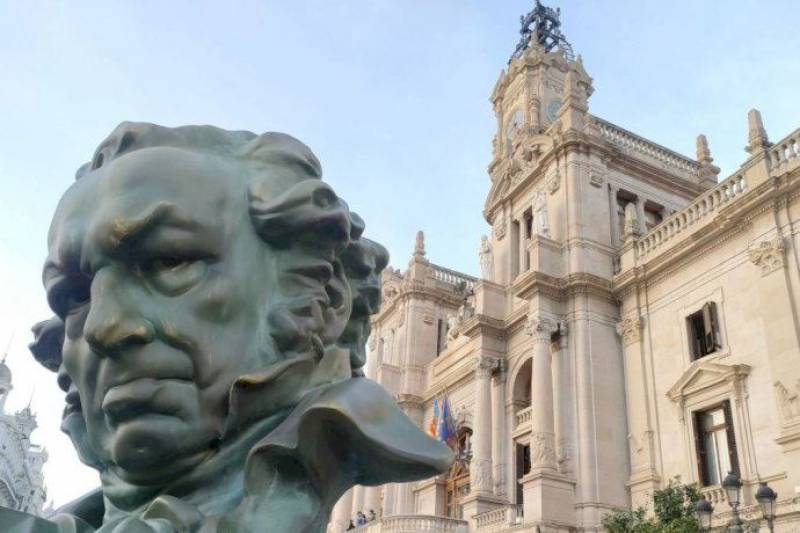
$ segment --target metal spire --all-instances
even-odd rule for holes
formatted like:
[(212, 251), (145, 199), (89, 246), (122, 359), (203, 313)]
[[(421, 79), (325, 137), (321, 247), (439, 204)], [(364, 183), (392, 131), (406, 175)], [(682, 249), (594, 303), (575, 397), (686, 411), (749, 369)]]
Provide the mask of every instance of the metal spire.
[(536, 0), (534, 9), (526, 15), (520, 17), (521, 28), (520, 30), (521, 38), (509, 61), (521, 56), (525, 50), (536, 44), (544, 48), (545, 52), (550, 52), (556, 47), (563, 51), (568, 59), (575, 59), (572, 47), (561, 32), (560, 9), (554, 9), (542, 5), (540, 0)]

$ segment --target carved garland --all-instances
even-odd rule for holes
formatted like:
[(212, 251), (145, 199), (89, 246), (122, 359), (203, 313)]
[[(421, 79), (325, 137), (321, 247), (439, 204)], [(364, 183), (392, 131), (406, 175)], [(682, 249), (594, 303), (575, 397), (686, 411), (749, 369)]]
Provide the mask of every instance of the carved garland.
[(751, 244), (748, 250), (748, 254), (750, 261), (761, 269), (762, 276), (765, 276), (775, 271), (783, 268), (785, 261), (784, 253), (785, 249), (784, 239), (780, 236), (775, 236), (774, 238)]
[(635, 316), (626, 318), (617, 323), (616, 330), (619, 336), (622, 337), (624, 345), (626, 346), (639, 341), (641, 337), (641, 333), (644, 323), (643, 317)]

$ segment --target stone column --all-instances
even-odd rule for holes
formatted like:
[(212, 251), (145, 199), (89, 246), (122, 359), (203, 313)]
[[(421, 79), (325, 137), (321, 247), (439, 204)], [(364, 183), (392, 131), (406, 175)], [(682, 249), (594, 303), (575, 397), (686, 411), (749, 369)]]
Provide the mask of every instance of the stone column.
[(611, 231), (611, 236), (612, 246), (622, 246), (624, 238), (620, 233), (619, 215), (618, 208), (617, 197), (619, 188), (609, 184), (610, 205), (611, 215), (611, 222), (612, 226)]
[(571, 476), (574, 475), (574, 450), (573, 446), (574, 432), (574, 422), (573, 418), (574, 406), (573, 398), (574, 384), (568, 349), (568, 327), (566, 321), (560, 321), (559, 326), (559, 350), (553, 362), (554, 400), (555, 408), (554, 412), (558, 470), (560, 474)]
[(551, 336), (558, 329), (556, 320), (534, 313), (529, 315), (525, 331), (534, 338), (532, 373), (532, 406), (531, 461), (532, 469), (549, 470), (556, 470), (554, 411), (552, 371), (551, 360)]
[(368, 487), (364, 487), (364, 507), (365, 513), (369, 514), (370, 509), (374, 511), (378, 517), (383, 516), (383, 511), (381, 507), (381, 486), (370, 486)]
[(492, 455), (494, 494), (499, 497), (506, 496), (505, 470), (506, 466), (506, 449), (509, 438), (506, 427), (505, 404), (506, 368), (505, 360), (497, 360), (497, 369), (493, 376), (491, 393), (492, 409)]
[(352, 518), (351, 512), (353, 491), (350, 489), (340, 499), (334, 507), (332, 512), (331, 529), (332, 533), (339, 533), (345, 531), (349, 524), (349, 522)]
[(352, 487), (353, 498), (352, 499), (351, 516), (355, 517), (359, 511), (366, 513), (363, 507), (364, 501), (364, 487), (359, 485)]
[(639, 196), (636, 201), (637, 216), (639, 224), (639, 231), (642, 236), (647, 232), (647, 222), (645, 214), (645, 199)]
[(397, 484), (393, 483), (389, 483), (384, 486), (384, 494), (382, 512), (382, 516), (391, 516), (397, 514), (395, 510), (395, 496)]
[(470, 481), (472, 494), (479, 495), (491, 495), (493, 491), (492, 470), (492, 436), (491, 375), (497, 363), (496, 359), (479, 355), (475, 363), (475, 402), (473, 418), (472, 451), (472, 458), (470, 466)]
[(528, 253), (527, 246), (527, 239), (526, 235), (527, 229), (527, 225), (525, 216), (521, 216), (519, 223), (519, 240), (518, 244), (519, 250), (518, 256), (519, 262), (519, 268), (518, 272), (521, 273), (526, 272), (526, 258)]

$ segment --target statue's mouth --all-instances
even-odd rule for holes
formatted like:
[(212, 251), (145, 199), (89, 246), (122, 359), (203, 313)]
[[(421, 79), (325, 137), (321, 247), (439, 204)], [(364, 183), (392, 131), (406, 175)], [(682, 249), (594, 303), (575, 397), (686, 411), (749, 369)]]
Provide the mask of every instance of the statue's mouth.
[(162, 379), (146, 378), (140, 378), (121, 384), (115, 385), (108, 389), (102, 401), (102, 410), (113, 426), (117, 425), (145, 415), (176, 415), (180, 408), (172, 402), (168, 402), (161, 398), (159, 393), (165, 388), (175, 383), (189, 383), (190, 380), (169, 378)]

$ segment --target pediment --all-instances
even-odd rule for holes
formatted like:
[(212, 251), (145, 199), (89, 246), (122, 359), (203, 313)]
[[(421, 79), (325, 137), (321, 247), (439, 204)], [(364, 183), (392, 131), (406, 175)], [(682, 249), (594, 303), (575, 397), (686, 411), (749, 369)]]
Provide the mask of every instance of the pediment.
[(671, 400), (676, 401), (707, 389), (720, 386), (731, 385), (747, 376), (752, 368), (748, 365), (740, 364), (726, 365), (698, 360), (691, 365), (668, 391), (667, 395)]

